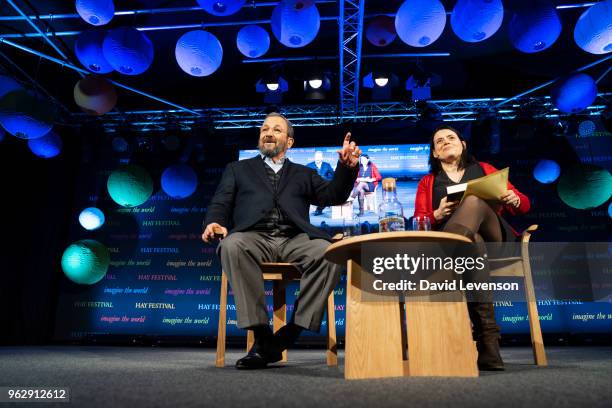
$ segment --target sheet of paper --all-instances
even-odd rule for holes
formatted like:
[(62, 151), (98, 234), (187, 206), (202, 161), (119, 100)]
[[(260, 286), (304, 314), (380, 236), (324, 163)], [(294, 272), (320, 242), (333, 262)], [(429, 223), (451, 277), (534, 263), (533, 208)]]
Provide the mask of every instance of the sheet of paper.
[(502, 195), (506, 193), (508, 180), (509, 168), (508, 167), (477, 179), (472, 180), (467, 183), (467, 187), (462, 197), (461, 201), (469, 195), (474, 195), (484, 200), (497, 200), (499, 201)]

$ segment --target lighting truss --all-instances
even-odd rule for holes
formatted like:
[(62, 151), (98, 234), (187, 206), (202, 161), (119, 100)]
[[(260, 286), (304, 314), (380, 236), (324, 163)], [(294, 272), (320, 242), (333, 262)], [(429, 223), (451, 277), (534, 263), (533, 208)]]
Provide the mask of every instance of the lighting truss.
[[(184, 130), (190, 130), (197, 126), (210, 126), (216, 129), (258, 128), (267, 112), (267, 108), (263, 106), (253, 107), (194, 109), (198, 115), (179, 110), (145, 110), (121, 112), (109, 112), (100, 118), (107, 132), (115, 132), (120, 129), (135, 131), (164, 131), (170, 126)], [(349, 117), (343, 115), (338, 105), (327, 104), (305, 105), (289, 105), (281, 107), (281, 112), (296, 126), (331, 126), (349, 122), (372, 123), (391, 120), (398, 121), (418, 121), (423, 113), (422, 107), (411, 102), (396, 101), (398, 102), (360, 103), (354, 114)], [(520, 115), (526, 114), (535, 119), (564, 117), (569, 115), (559, 111), (553, 106), (549, 96), (527, 97), (518, 99), (500, 109), (495, 109), (495, 105), (507, 98), (487, 98), (431, 100), (426, 104), (428, 110), (437, 114), (441, 121), (474, 121), (483, 113), (495, 113), (500, 120), (516, 119)], [(579, 115), (583, 116), (599, 116), (612, 101), (612, 93), (600, 93), (594, 103)], [(92, 117), (79, 113), (73, 115), (76, 121), (90, 121)]]
[(364, 11), (365, 9), (364, 0), (340, 0), (339, 5), (339, 77), (340, 102), (339, 113), (342, 118), (356, 118), (359, 105), (359, 89), (361, 57)]

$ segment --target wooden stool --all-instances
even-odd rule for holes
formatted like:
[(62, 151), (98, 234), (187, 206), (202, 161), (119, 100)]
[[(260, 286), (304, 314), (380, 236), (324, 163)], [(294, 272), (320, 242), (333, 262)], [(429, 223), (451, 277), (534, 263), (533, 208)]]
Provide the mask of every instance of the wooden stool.
[[(262, 263), (260, 266), (262, 270), (264, 281), (273, 281), (273, 330), (276, 332), (287, 323), (286, 312), (286, 287), (289, 282), (299, 280), (301, 276), (295, 266), (290, 263)], [(225, 363), (225, 346), (226, 341), (228, 281), (224, 272), (222, 272), (220, 295), (220, 303), (216, 360), (216, 367), (224, 367)], [(328, 366), (337, 366), (337, 354), (336, 333), (335, 312), (334, 293), (333, 292), (328, 296), (327, 311), (328, 329), (326, 358)], [(254, 343), (254, 335), (253, 331), (249, 330), (247, 336), (247, 353)], [(287, 362), (287, 352), (286, 349), (283, 353), (282, 361)]]

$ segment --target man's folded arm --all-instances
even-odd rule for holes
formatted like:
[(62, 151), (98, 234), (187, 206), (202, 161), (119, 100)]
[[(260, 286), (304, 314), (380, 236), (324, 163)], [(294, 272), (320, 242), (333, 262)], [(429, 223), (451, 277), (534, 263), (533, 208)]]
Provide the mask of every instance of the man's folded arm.
[(319, 206), (330, 206), (343, 204), (348, 198), (352, 190), (358, 171), (358, 166), (350, 167), (338, 161), (338, 163), (332, 179), (329, 181), (320, 176), (314, 171), (312, 173), (313, 195), (311, 198), (311, 204)]
[(227, 165), (220, 182), (207, 208), (207, 211), (203, 226), (204, 228), (209, 224), (214, 222), (219, 224), (222, 226), (227, 227), (229, 223), (234, 204), (236, 190), (235, 175), (234, 176), (233, 162)]

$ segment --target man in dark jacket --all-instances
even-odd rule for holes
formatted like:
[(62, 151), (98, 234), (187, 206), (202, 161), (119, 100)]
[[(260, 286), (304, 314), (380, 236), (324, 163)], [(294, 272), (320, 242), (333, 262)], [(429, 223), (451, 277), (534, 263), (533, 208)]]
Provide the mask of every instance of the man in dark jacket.
[[(208, 207), (202, 239), (208, 243), (217, 235), (224, 237), (217, 250), (220, 257), (223, 270), (227, 276), (234, 293), (238, 319), (238, 327), (253, 330), (255, 334), (255, 344), (246, 356), (237, 361), (236, 368), (260, 368), (282, 359), (282, 352), (296, 340), (302, 329), (319, 331), (327, 299), (339, 280), (340, 268), (324, 259), (323, 254), (329, 243), (329, 235), (309, 224), (309, 205), (325, 206), (338, 205), (345, 202), (350, 193), (357, 174), (360, 150), (350, 139), (350, 132), (345, 137), (342, 148), (338, 150), (339, 160), (335, 173), (331, 181), (324, 180), (315, 170), (289, 161), (284, 154), (294, 143), (292, 123), (276, 112), (267, 116), (261, 128), (258, 144), (260, 155), (246, 160), (231, 163), (226, 167), (219, 185)], [(296, 300), (292, 321), (280, 331), (273, 335), (268, 323), (263, 280), (259, 263), (277, 261), (294, 263), (301, 273), (300, 292)]]
[[(314, 155), (314, 161), (310, 162), (306, 166), (313, 169), (317, 171), (320, 176), (327, 180), (331, 180), (333, 177), (334, 171), (331, 165), (327, 162), (323, 161), (323, 153), (320, 151), (316, 151)], [(322, 215), (324, 207), (318, 205), (313, 215)]]

